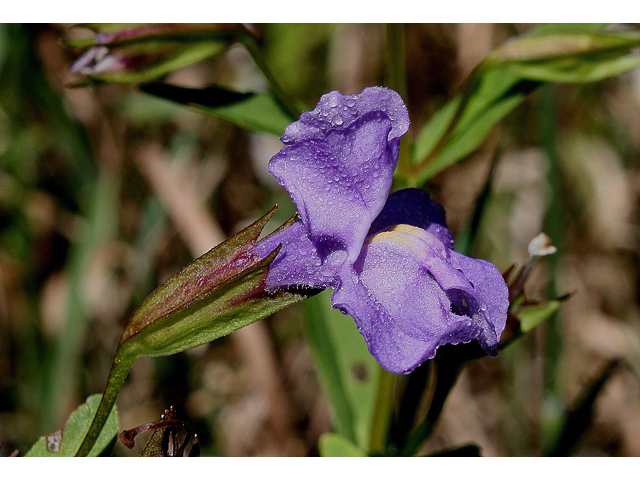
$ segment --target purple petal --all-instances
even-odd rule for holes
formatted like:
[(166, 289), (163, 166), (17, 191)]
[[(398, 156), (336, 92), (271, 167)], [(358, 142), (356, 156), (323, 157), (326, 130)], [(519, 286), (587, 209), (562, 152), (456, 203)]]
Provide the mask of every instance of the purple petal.
[(451, 265), (463, 273), (472, 285), (474, 289), (474, 297), (480, 309), (480, 313), (494, 329), (486, 329), (478, 340), (485, 350), (492, 354), (496, 354), (494, 346), (499, 342), (501, 335), (505, 328), (509, 305), (508, 288), (500, 272), (495, 265), (485, 260), (471, 258), (451, 250)]
[(299, 141), (322, 137), (329, 129), (346, 127), (367, 113), (375, 111), (383, 112), (393, 124), (388, 136), (389, 141), (399, 139), (409, 128), (409, 118), (407, 110), (399, 94), (393, 90), (382, 87), (367, 87), (360, 94), (352, 95), (343, 95), (337, 91), (333, 91), (322, 96), (314, 110), (302, 114), (299, 120), (291, 124), (286, 128), (281, 140), (284, 144), (292, 144)]
[(372, 235), (395, 225), (405, 224), (421, 228), (434, 235), (449, 248), (453, 248), (453, 238), (446, 224), (444, 207), (429, 197), (428, 193), (421, 189), (415, 188), (407, 188), (391, 193), (382, 211), (375, 220), (370, 228), (369, 235)]
[(383, 368), (393, 373), (408, 373), (425, 360), (425, 352), (428, 348), (420, 340), (405, 334), (386, 309), (365, 286), (359, 279), (352, 270), (348, 273), (350, 266), (346, 266), (344, 272), (340, 275), (341, 279), (339, 287), (334, 291), (332, 298), (333, 307), (341, 310), (344, 314), (352, 316), (365, 340), (370, 351)]
[[(474, 260), (455, 253), (456, 263), (451, 262), (446, 247), (432, 235), (416, 228), (382, 233), (370, 239), (363, 248), (361, 257), (351, 270), (346, 266), (340, 271), (340, 281), (332, 299), (334, 306), (353, 316), (372, 353), (383, 367), (394, 373), (408, 373), (424, 361), (434, 357), (438, 346), (445, 344), (467, 343), (475, 339), (490, 353), (495, 353), (495, 346), (504, 327), (502, 317), (506, 318), (506, 304), (485, 297), (491, 289), (475, 289), (473, 281), (483, 277), (492, 283), (498, 297), (502, 298), (501, 286), (486, 262)], [(465, 277), (468, 269), (472, 278), (471, 282)]]
[(329, 130), (323, 138), (300, 141), (283, 149), (270, 160), (269, 170), (287, 190), (297, 208), (310, 240), (316, 247), (323, 264), (333, 268), (334, 274), (344, 261), (354, 262), (357, 258), (372, 221), (382, 209), (389, 192), (397, 159), (390, 150), (387, 138), (392, 126), (387, 116), (380, 112), (371, 112), (361, 117), (346, 128)]
[(282, 244), (281, 250), (270, 265), (267, 280), (267, 288), (270, 292), (281, 288), (325, 288), (335, 286), (336, 281), (333, 270), (326, 275), (316, 248), (307, 236), (304, 225), (299, 221), (289, 227), (263, 240), (255, 247), (254, 251), (257, 255), (265, 257)]

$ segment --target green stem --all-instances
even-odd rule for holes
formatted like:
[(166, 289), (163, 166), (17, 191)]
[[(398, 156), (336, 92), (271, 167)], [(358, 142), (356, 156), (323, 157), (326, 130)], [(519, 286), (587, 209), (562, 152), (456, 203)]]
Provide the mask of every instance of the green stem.
[(471, 358), (478, 347), (475, 345), (464, 346), (461, 348), (450, 348), (458, 346), (450, 346), (446, 345), (441, 348), (439, 354), (434, 361), (435, 367), (435, 383), (430, 383), (434, 388), (432, 397), (427, 414), (420, 424), (416, 427), (401, 451), (401, 456), (412, 456), (416, 454), (424, 442), (432, 434), (443, 408), (448, 395), (455, 384), (459, 374), (466, 361), (466, 357)]
[[(543, 151), (549, 160), (549, 167), (547, 180), (550, 192), (549, 203), (544, 221), (544, 230), (553, 241), (553, 245), (562, 251), (564, 239), (570, 221), (567, 211), (563, 185), (566, 180), (564, 174), (558, 149), (558, 110), (555, 87), (551, 84), (541, 89), (538, 115), (540, 142)], [(547, 335), (546, 342), (545, 363), (549, 370), (545, 371), (547, 383), (547, 393), (553, 393), (557, 377), (560, 354), (562, 350), (562, 339), (559, 333), (557, 315), (555, 313), (546, 323), (548, 326), (546, 330)], [(550, 272), (548, 286), (550, 296), (556, 296), (558, 291), (556, 287), (559, 264), (559, 255), (550, 255), (547, 260)]]
[[(565, 185), (569, 185), (564, 174), (558, 149), (558, 132), (561, 127), (558, 123), (558, 109), (555, 85), (545, 85), (540, 91), (538, 111), (538, 124), (540, 145), (549, 162), (547, 181), (549, 189), (549, 200), (544, 221), (544, 232), (548, 234), (559, 251), (562, 252), (566, 233), (571, 227), (571, 223), (576, 217), (572, 218), (567, 208), (569, 203), (564, 191)], [(545, 321), (545, 326), (542, 347), (544, 362), (542, 394), (545, 399), (558, 397), (557, 383), (559, 378), (559, 368), (561, 355), (563, 351), (563, 341), (559, 327), (559, 317), (557, 312)], [(559, 270), (559, 255), (550, 255), (546, 261), (548, 266), (549, 278), (547, 287), (548, 295), (552, 297), (557, 295), (557, 278)], [(548, 429), (542, 429), (540, 441), (543, 446), (548, 445), (550, 441)]]
[(486, 207), (491, 194), (497, 164), (505, 149), (505, 144), (501, 143), (498, 147), (494, 154), (488, 174), (482, 189), (475, 201), (475, 207), (473, 213), (469, 222), (456, 239), (456, 251), (465, 255), (470, 256), (473, 250), (480, 228), (481, 221)]
[[(406, 105), (408, 103), (406, 73), (405, 34), (403, 24), (385, 24), (384, 29), (384, 53), (386, 69), (386, 75), (385, 84), (390, 88), (396, 91), (403, 99)], [(411, 133), (409, 132), (400, 139), (400, 150), (397, 169), (396, 172), (394, 189), (410, 186), (415, 186), (412, 181), (411, 170), (410, 143)]]
[(416, 420), (421, 403), (425, 402), (430, 405), (435, 387), (435, 362), (431, 360), (424, 363), (408, 376), (404, 390), (402, 391), (400, 404), (389, 434), (390, 443), (396, 446), (398, 451), (401, 451), (406, 442)]
[(405, 60), (406, 62), (404, 24), (386, 24), (384, 28), (384, 49), (386, 68), (386, 84), (397, 92), (406, 101), (407, 93)]
[(379, 367), (380, 370), (378, 380), (377, 394), (370, 433), (369, 450), (372, 452), (383, 452), (386, 448), (386, 442), (393, 405), (393, 401), (395, 390), (395, 375)]
[(445, 386), (443, 382), (439, 382), (437, 386), (429, 412), (423, 421), (418, 425), (401, 452), (401, 456), (412, 456), (416, 453), (427, 438), (431, 435), (442, 410), (444, 403), (452, 385)]
[(255, 38), (249, 31), (241, 38), (242, 43), (248, 51), (256, 64), (262, 72), (266, 79), (270, 87), (271, 92), (278, 103), (283, 109), (293, 120), (297, 120), (304, 109), (286, 94), (272, 73), (267, 63), (266, 59)]
[(108, 380), (102, 398), (90, 427), (83, 441), (76, 454), (77, 457), (84, 456), (88, 456), (93, 446), (97, 440), (113, 408), (134, 360), (130, 358), (123, 359), (120, 351), (117, 351), (112, 364)]

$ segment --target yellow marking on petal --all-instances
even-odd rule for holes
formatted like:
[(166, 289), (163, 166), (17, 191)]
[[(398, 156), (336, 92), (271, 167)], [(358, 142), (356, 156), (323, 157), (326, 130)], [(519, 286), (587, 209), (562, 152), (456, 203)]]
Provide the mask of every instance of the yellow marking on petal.
[(421, 228), (412, 226), (405, 224), (400, 224), (389, 228), (368, 238), (365, 243), (377, 242), (380, 241), (393, 243), (401, 245), (406, 248), (419, 257), (424, 255), (428, 248), (427, 242), (432, 235)]

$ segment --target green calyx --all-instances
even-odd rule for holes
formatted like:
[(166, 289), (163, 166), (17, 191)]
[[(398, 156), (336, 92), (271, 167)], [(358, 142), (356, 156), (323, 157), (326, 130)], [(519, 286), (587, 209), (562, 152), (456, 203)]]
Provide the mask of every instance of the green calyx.
[[(257, 255), (253, 252), (261, 232), (275, 212), (275, 208), (245, 229), (200, 257), (170, 278), (149, 295), (133, 314), (120, 339), (102, 400), (90, 429), (76, 456), (86, 456), (91, 449), (113, 407), (131, 366), (137, 358), (171, 355), (210, 342), (266, 317), (317, 292), (312, 290), (307, 294), (283, 290), (271, 293), (266, 291), (265, 282), (269, 266), (279, 251), (279, 247), (265, 257)], [(285, 228), (292, 223), (292, 219), (280, 228)]]

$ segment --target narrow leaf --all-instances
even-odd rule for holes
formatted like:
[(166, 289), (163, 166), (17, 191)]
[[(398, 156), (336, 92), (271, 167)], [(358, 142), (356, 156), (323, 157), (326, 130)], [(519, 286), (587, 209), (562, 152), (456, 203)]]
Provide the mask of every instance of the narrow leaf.
[(270, 93), (241, 93), (229, 90), (216, 86), (210, 86), (203, 89), (188, 88), (160, 83), (149, 83), (139, 86), (143, 92), (187, 106), (192, 107), (197, 110), (254, 131), (270, 133), (281, 136), (286, 126), (294, 120), (285, 111)]
[(530, 305), (517, 307), (514, 313), (520, 321), (520, 329), (522, 333), (526, 333), (532, 330), (539, 325), (552, 316), (569, 297), (571, 295), (566, 295), (556, 299)]
[(456, 95), (433, 115), (421, 130), (412, 147), (412, 161), (415, 163), (424, 158), (436, 147), (438, 141), (446, 134), (448, 129), (452, 123), (461, 103), (462, 94)]
[(521, 37), (507, 43), (493, 52), (485, 61), (488, 64), (505, 65), (508, 72), (522, 78), (553, 83), (587, 83), (618, 75), (634, 68), (640, 64), (640, 56), (634, 51), (640, 44), (640, 34), (636, 32), (559, 32), (537, 33)]
[(442, 170), (468, 155), (480, 146), (494, 126), (526, 98), (541, 83), (521, 79), (502, 68), (478, 73), (478, 78), (471, 82), (468, 91), (459, 93), (437, 113), (437, 121), (427, 124), (420, 133), (415, 143), (412, 162), (415, 166), (416, 183), (421, 184)]
[(561, 57), (576, 56), (582, 56), (586, 58), (603, 53), (627, 52), (636, 47), (640, 41), (640, 34), (636, 32), (625, 32), (601, 31), (562, 31), (558, 32), (552, 31), (541, 32), (537, 31), (511, 40), (493, 51), (486, 60), (491, 61), (535, 61), (545, 60), (550, 61)]
[(544, 26), (534, 29), (532, 33), (515, 38), (495, 50), (477, 67), (458, 93), (434, 115), (418, 134), (412, 153), (412, 178), (406, 180), (413, 184), (421, 184), (442, 170), (468, 155), (478, 148), (495, 125), (523, 101), (525, 97), (545, 83), (587, 83), (622, 74), (640, 65), (640, 56), (635, 52), (640, 43), (640, 32), (602, 31), (603, 24), (583, 25), (578, 27), (558, 26)]

